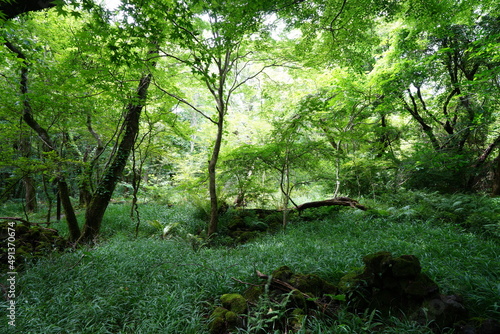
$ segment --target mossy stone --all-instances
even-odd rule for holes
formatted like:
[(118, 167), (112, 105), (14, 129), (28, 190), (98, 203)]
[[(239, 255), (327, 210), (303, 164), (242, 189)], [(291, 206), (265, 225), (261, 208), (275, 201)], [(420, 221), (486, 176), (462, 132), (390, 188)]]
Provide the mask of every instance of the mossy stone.
[(224, 307), (229, 310), (236, 313), (237, 314), (241, 314), (246, 312), (247, 310), (247, 302), (245, 298), (241, 295), (239, 294), (225, 294), (220, 297), (223, 307)]
[(238, 321), (238, 316), (235, 312), (231, 311), (227, 311), (224, 316), (227, 323), (227, 325), (229, 328), (233, 328), (237, 325)]
[(211, 320), (208, 327), (211, 334), (222, 334), (226, 332), (226, 321), (225, 316), (228, 311), (228, 310), (222, 307), (217, 307), (212, 313), (210, 317)]
[(302, 292), (314, 296), (321, 296), (324, 294), (336, 294), (337, 292), (336, 287), (318, 276), (314, 274), (310, 274), (306, 275), (302, 274), (296, 274), (291, 277), (290, 282), (292, 285)]
[(403, 255), (393, 259), (391, 264), (391, 268), (393, 276), (398, 278), (403, 277), (414, 277), (418, 275), (421, 271), (421, 265), (419, 260), (416, 256), (412, 255)]
[(358, 286), (363, 282), (360, 278), (363, 272), (363, 268), (357, 268), (341, 277), (341, 278), (337, 286), (340, 291), (345, 292), (349, 291), (356, 288)]
[(437, 284), (424, 273), (419, 273), (413, 280), (402, 281), (402, 287), (404, 292), (409, 295), (423, 298), (428, 296), (439, 292), (439, 288)]
[(262, 286), (252, 286), (246, 290), (243, 295), (249, 302), (257, 302), (260, 297), (264, 292), (264, 287)]
[(363, 257), (363, 261), (365, 264), (365, 273), (379, 273), (377, 274), (385, 273), (390, 266), (391, 265), (392, 255), (390, 252), (384, 252), (379, 252), (367, 255)]
[(292, 277), (293, 273), (291, 269), (287, 266), (282, 266), (277, 269), (273, 271), (272, 276), (273, 278), (278, 279), (282, 281), (287, 281)]

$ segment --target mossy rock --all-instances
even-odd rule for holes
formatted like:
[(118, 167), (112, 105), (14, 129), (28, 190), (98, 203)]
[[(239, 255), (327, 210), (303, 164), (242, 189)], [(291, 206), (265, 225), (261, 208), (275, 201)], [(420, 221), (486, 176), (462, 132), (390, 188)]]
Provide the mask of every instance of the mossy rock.
[(212, 313), (210, 317), (210, 322), (208, 326), (209, 328), (209, 332), (212, 334), (222, 334), (226, 333), (227, 329), (226, 319), (225, 316), (227, 312), (229, 312), (230, 311), (222, 307), (217, 307)]
[[(420, 309), (416, 314), (411, 317), (419, 323), (425, 324), (432, 320), (432, 325), (440, 329), (447, 328), (452, 328), (454, 324), (468, 318), (468, 312), (464, 306), (462, 305), (459, 297), (453, 295), (449, 296), (442, 295), (438, 295), (434, 298), (430, 298), (424, 301)], [(482, 331), (477, 333), (483, 333)]]
[[(68, 241), (61, 237), (56, 229), (47, 228), (25, 222), (16, 222), (15, 227), (16, 237), (14, 242), (16, 250), (16, 264), (18, 268), (22, 268), (25, 258), (35, 258), (44, 256), (54, 251), (62, 251), (69, 246)], [(8, 228), (13, 226), (12, 222), (6, 221), (2, 221), (0, 224), (0, 266), (5, 269), (7, 265), (8, 252), (7, 248)]]
[(288, 281), (293, 275), (293, 273), (291, 269), (287, 266), (282, 266), (272, 272), (272, 277), (279, 280), (284, 281)]
[(424, 273), (419, 273), (415, 278), (411, 280), (401, 281), (402, 286), (402, 290), (408, 295), (416, 297), (424, 298), (439, 293), (439, 288), (437, 284)]
[(365, 273), (378, 274), (382, 274), (386, 272), (390, 268), (392, 260), (392, 253), (383, 251), (385, 252), (379, 252), (372, 254), (367, 255), (363, 257), (363, 261), (365, 265)]
[(224, 316), (226, 323), (228, 328), (235, 328), (238, 323), (239, 318), (238, 317), (237, 313), (236, 313), (232, 311), (227, 311)]
[(325, 294), (336, 294), (338, 290), (334, 285), (314, 274), (310, 274), (306, 275), (302, 274), (294, 274), (290, 279), (290, 284), (295, 287), (302, 292), (307, 294), (313, 296), (319, 297)]
[(357, 268), (352, 271), (342, 276), (337, 286), (339, 290), (343, 292), (347, 292), (360, 286), (360, 285), (364, 285), (364, 281), (360, 278), (364, 271), (364, 269), (362, 268)]
[(260, 297), (264, 292), (264, 287), (262, 286), (252, 286), (246, 290), (243, 295), (246, 300), (253, 303), (256, 303)]
[(421, 271), (421, 265), (419, 260), (416, 256), (412, 255), (403, 255), (392, 259), (391, 264), (391, 268), (393, 276), (398, 278), (403, 277), (416, 277)]
[(242, 295), (238, 294), (223, 294), (220, 299), (222, 303), (223, 307), (237, 314), (241, 314), (246, 313), (247, 309), (247, 301)]

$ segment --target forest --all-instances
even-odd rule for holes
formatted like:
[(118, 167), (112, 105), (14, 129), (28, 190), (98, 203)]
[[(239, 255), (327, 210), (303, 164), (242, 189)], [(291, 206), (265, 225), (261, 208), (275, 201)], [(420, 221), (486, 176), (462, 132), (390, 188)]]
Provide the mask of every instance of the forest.
[(0, 0), (0, 215), (2, 314), (1, 333), (408, 333), (500, 334), (500, 3), (492, 0), (45, 0)]

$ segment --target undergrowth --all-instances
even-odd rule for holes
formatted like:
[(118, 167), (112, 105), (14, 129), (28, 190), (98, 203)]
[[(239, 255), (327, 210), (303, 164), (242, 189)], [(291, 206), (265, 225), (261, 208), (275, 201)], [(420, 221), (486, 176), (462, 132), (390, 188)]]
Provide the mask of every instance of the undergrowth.
[[(207, 333), (208, 314), (220, 303), (219, 298), (223, 293), (243, 292), (248, 286), (242, 282), (259, 283), (255, 270), (268, 274), (282, 265), (288, 265), (293, 271), (315, 274), (336, 284), (345, 273), (362, 266), (362, 256), (379, 251), (389, 251), (395, 255), (414, 254), (420, 259), (423, 269), (440, 287), (442, 293), (462, 295), (466, 306), (475, 318), (500, 318), (500, 306), (498, 299), (500, 292), (500, 250), (497, 237), (483, 228), (470, 228), (465, 225), (476, 214), (492, 209), (487, 215), (499, 212), (486, 199), (464, 200), (458, 205), (458, 196), (442, 197), (420, 194), (413, 198), (401, 199), (385, 204), (370, 202), (368, 206), (378, 209), (365, 212), (348, 208), (314, 209), (292, 219), (286, 231), (262, 237), (242, 245), (230, 247), (202, 247), (189, 241), (187, 236), (204, 228), (205, 223), (193, 215), (194, 210), (188, 207), (146, 206), (141, 207), (141, 221), (139, 237), (135, 238), (135, 222), (129, 218), (129, 205), (112, 205), (108, 211), (103, 226), (103, 238), (97, 245), (51, 255), (36, 262), (28, 263), (26, 271), (18, 274), (16, 306), (16, 331), (22, 333)], [(306, 318), (299, 333), (369, 333), (375, 331), (386, 333), (431, 333), (428, 328), (401, 317), (381, 318), (378, 313), (355, 315), (340, 309), (337, 319)], [(181, 228), (170, 237), (161, 238), (164, 227), (174, 223)], [(264, 321), (264, 311), (251, 315), (255, 327)], [(0, 324), (0, 333), (9, 332), (5, 318)], [(451, 209), (457, 216), (440, 219)], [(1, 307), (7, 307), (7, 300), (2, 300)], [(242, 328), (241, 333), (256, 333)], [(457, 206), (464, 209), (456, 213)], [(459, 219), (460, 212), (467, 214)]]

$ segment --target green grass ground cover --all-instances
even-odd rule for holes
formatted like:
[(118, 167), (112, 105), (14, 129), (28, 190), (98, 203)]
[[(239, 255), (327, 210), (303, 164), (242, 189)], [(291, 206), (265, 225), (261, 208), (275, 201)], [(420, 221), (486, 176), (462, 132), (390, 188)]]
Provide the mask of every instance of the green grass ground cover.
[[(106, 239), (92, 248), (83, 248), (62, 254), (53, 254), (30, 265), (18, 276), (16, 306), (16, 333), (207, 333), (207, 316), (219, 302), (220, 294), (244, 291), (247, 287), (236, 280), (256, 283), (255, 269), (268, 274), (279, 266), (286, 265), (296, 272), (314, 273), (335, 283), (347, 272), (362, 265), (361, 256), (380, 251), (388, 251), (396, 255), (413, 254), (420, 258), (423, 269), (440, 287), (444, 294), (461, 294), (472, 316), (500, 318), (500, 248), (497, 238), (471, 232), (452, 222), (432, 219), (423, 220), (414, 213), (401, 211), (391, 213), (392, 208), (376, 213), (350, 209), (313, 211), (292, 221), (285, 232), (268, 235), (240, 246), (196, 247), (186, 238), (159, 239), (159, 230), (146, 221), (158, 220), (165, 224), (177, 222), (189, 232), (204, 225), (191, 208), (147, 206), (142, 208), (142, 224), (139, 238), (134, 238), (134, 224), (128, 217), (128, 205), (113, 205), (107, 214), (103, 232)], [(370, 333), (377, 322), (383, 321), (383, 333), (430, 333), (429, 329), (417, 325), (403, 318), (381, 319), (351, 315), (341, 312), (338, 320), (324, 321), (311, 318), (303, 329), (315, 333)], [(6, 319), (2, 319), (0, 333), (10, 333)], [(2, 308), (7, 306), (6, 300), (2, 300)]]

